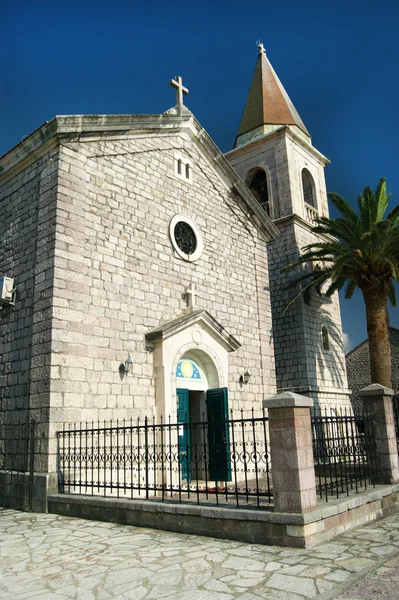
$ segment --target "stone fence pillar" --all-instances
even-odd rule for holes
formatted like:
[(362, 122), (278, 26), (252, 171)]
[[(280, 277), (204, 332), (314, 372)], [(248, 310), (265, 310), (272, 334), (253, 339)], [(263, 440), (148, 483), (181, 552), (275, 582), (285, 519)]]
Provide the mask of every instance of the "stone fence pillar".
[(286, 392), (264, 400), (263, 407), (268, 409), (269, 419), (270, 447), (271, 456), (274, 505), (275, 512), (301, 513), (315, 508), (317, 503), (315, 474), (313, 457), (310, 409), (313, 405), (313, 400), (307, 397), (290, 392)]
[(359, 396), (363, 399), (364, 410), (371, 413), (373, 420), (377, 459), (378, 482), (386, 484), (399, 483), (399, 471), (398, 450), (392, 401), (393, 390), (378, 384), (371, 384), (359, 392)]

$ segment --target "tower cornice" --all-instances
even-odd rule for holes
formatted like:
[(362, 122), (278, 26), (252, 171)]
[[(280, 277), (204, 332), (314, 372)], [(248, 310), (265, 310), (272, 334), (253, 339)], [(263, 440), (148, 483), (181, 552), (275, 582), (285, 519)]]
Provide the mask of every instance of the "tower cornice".
[(309, 143), (290, 126), (288, 125), (284, 125), (258, 138), (256, 140), (250, 141), (243, 145), (228, 151), (225, 155), (228, 160), (231, 156), (238, 157), (258, 148), (263, 145), (267, 141), (272, 141), (285, 136), (299, 144), (314, 156), (318, 160), (323, 164), (326, 165), (330, 164), (330, 160)]
[[(281, 226), (289, 225), (289, 224), (293, 223), (300, 226), (305, 229), (311, 232), (315, 224), (310, 223), (304, 219), (300, 216), (294, 213), (283, 217), (278, 218), (273, 220), (274, 225), (278, 228)], [(335, 237), (325, 234), (317, 233), (317, 236), (326, 241), (336, 241)]]

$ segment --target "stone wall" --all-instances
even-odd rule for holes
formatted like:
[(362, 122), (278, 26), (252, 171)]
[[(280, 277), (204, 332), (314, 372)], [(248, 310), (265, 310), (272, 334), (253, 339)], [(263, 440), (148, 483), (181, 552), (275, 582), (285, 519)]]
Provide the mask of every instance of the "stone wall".
[[(349, 405), (349, 393), (347, 386), (339, 301), (337, 293), (331, 299), (320, 298), (314, 294), (310, 305), (306, 305), (301, 297), (283, 314), (283, 310), (294, 294), (294, 290), (286, 290), (287, 285), (299, 272), (281, 274), (281, 269), (298, 258), (303, 247), (320, 240), (311, 232), (315, 214), (328, 216), (328, 207), (324, 173), (324, 167), (327, 161), (318, 151), (297, 137), (288, 126), (228, 153), (227, 157), (244, 181), (247, 172), (254, 167), (262, 167), (268, 175), (269, 193), (272, 217), (281, 234), (268, 247), (277, 383), (279, 392), (287, 389), (313, 397), (315, 405), (332, 406)], [(308, 207), (304, 203), (302, 185), (302, 171), (305, 167), (310, 172), (314, 181), (317, 209)], [(328, 329), (330, 350), (322, 350), (322, 326)]]
[(60, 494), (50, 495), (48, 499), (48, 512), (62, 515), (178, 532), (266, 545), (276, 545), (309, 549), (316, 545), (332, 539), (338, 535), (397, 512), (399, 504), (399, 485), (392, 485), (375, 488), (348, 498), (335, 499), (326, 504), (321, 503), (316, 509), (300, 514), (284, 513), (262, 510), (248, 510), (241, 508), (217, 507), (191, 504), (171, 504), (153, 501), (131, 500)]
[[(281, 268), (296, 260), (300, 253), (300, 249), (318, 240), (306, 224), (298, 224), (293, 219), (280, 224), (280, 236), (268, 245), (269, 257), (274, 338), (275, 344), (277, 386), (280, 391), (287, 389), (308, 395), (310, 391), (316, 405), (331, 406), (348, 404), (348, 395), (339, 301), (337, 293), (330, 298), (321, 298), (313, 291), (310, 304), (306, 304), (301, 296), (283, 313), (284, 308), (296, 292), (287, 288), (288, 283), (299, 274), (299, 270), (281, 274)], [(322, 336), (322, 327), (326, 327), (329, 335), (329, 350), (323, 349)]]
[(39, 441), (36, 447), (36, 470), (46, 469), (46, 446), (49, 412), (50, 357), (54, 240), (57, 175), (57, 150), (50, 149), (38, 161), (32, 157), (23, 163), (18, 171), (14, 170), (3, 175), (0, 196), (0, 275), (14, 278), (16, 289), (16, 305), (3, 307), (0, 311), (0, 420), (6, 423), (24, 422), (28, 417), (35, 418), (39, 424)]
[[(155, 377), (152, 350), (146, 343), (145, 333), (157, 326), (181, 315), (188, 309), (183, 296), (191, 282), (196, 286), (196, 309), (206, 309), (242, 346), (229, 355), (229, 409), (261, 409), (261, 399), (276, 392), (275, 377), (267, 256), (264, 239), (239, 205), (245, 203), (232, 188), (232, 183), (214, 168), (206, 150), (185, 132), (156, 134), (112, 133), (75, 136), (76, 119), (59, 118), (31, 135), (31, 140), (6, 157), (1, 200), (3, 209), (1, 259), (4, 275), (14, 277), (18, 290), (16, 307), (2, 313), (1, 410), (14, 415), (17, 407), (41, 423), (37, 455), (42, 459), (36, 470), (55, 470), (56, 445), (54, 435), (64, 423), (152, 417), (154, 404)], [(169, 238), (170, 219), (178, 212), (194, 220), (204, 240), (204, 251), (198, 262), (188, 263), (176, 255)], [(186, 157), (192, 168), (192, 176), (188, 182), (176, 175), (176, 155)], [(130, 376), (122, 378), (118, 368), (130, 353), (134, 368)], [(247, 369), (251, 374), (250, 384), (243, 386), (238, 380)], [(47, 464), (48, 438), (51, 442), (52, 465)], [(56, 131), (64, 126), (61, 140)], [(36, 145), (33, 153), (27, 145)]]
[[(260, 408), (261, 399), (275, 388), (275, 381), (269, 293), (265, 291), (268, 275), (266, 248), (256, 229), (249, 224), (229, 191), (192, 142), (179, 135), (161, 137), (131, 138), (79, 143), (79, 147), (64, 144), (60, 151), (59, 194), (54, 290), (52, 376), (52, 405), (54, 409), (54, 422), (151, 416), (154, 402), (154, 373), (153, 358), (145, 343), (145, 332), (184, 313), (186, 304), (182, 296), (191, 281), (196, 285), (196, 308), (208, 310), (243, 346), (230, 356), (229, 406), (236, 411), (243, 406)], [(176, 255), (169, 240), (168, 227), (171, 219), (177, 212), (189, 216), (200, 229), (204, 242), (204, 253), (196, 263), (186, 262)], [(192, 163), (192, 183), (186, 183), (174, 175), (175, 151), (186, 156)], [(133, 363), (133, 375), (122, 381), (117, 368), (130, 352)], [(238, 378), (247, 368), (251, 374), (251, 381), (243, 390)]]
[(226, 156), (245, 182), (247, 172), (256, 167), (262, 167), (268, 174), (268, 182), (271, 218), (275, 220), (288, 216), (294, 213), (305, 219), (306, 214), (302, 191), (302, 169), (307, 168), (311, 173), (314, 181), (319, 213), (328, 216), (328, 206), (324, 174), (324, 167), (326, 160), (311, 145), (304, 142), (293, 135), (291, 129), (287, 127), (279, 130), (265, 137), (227, 153)]
[[(352, 392), (351, 400), (355, 410), (361, 410), (363, 403), (358, 394), (359, 391), (372, 383), (370, 372), (369, 349), (368, 340), (366, 340), (352, 350), (346, 355), (346, 359), (348, 378), (348, 385)], [(399, 394), (399, 329), (390, 327), (391, 352), (392, 358), (392, 385), (395, 393)]]

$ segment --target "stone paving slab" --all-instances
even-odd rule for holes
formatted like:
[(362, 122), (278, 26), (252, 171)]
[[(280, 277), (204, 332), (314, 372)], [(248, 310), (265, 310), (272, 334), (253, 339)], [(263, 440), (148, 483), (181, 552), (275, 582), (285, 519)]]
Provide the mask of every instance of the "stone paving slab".
[(365, 574), (365, 576), (353, 583), (347, 586), (338, 597), (339, 599), (352, 600), (367, 600), (371, 599), (388, 600), (399, 598), (399, 556), (395, 556), (373, 572)]
[(110, 599), (155, 600), (166, 598), (177, 600), (298, 600), (308, 598), (339, 599), (399, 599), (399, 515), (391, 516), (365, 527), (359, 528), (309, 550), (257, 545), (79, 519), (49, 514), (25, 513), (9, 510), (0, 510), (0, 599), (15, 600), (106, 600)]

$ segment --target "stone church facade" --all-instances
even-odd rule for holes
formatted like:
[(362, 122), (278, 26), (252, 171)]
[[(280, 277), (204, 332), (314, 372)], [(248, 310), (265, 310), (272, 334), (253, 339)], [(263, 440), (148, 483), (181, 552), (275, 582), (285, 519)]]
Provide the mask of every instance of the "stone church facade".
[[(251, 90), (235, 149), (224, 156), (182, 102), (162, 115), (66, 116), (45, 123), (0, 159), (0, 275), (12, 281), (12, 302), (3, 301), (0, 307), (0, 410), (2, 422), (36, 418), (42, 443), (37, 455), (37, 470), (56, 471), (55, 433), (64, 423), (145, 418), (198, 419), (207, 411), (206, 394), (211, 390), (224, 390), (222, 412), (260, 410), (264, 398), (286, 389), (312, 396), (318, 405), (340, 406), (348, 398), (338, 299), (313, 301), (309, 307), (299, 300), (282, 316), (282, 310), (289, 298), (279, 269), (297, 256), (302, 246), (313, 240), (310, 229), (316, 214), (328, 214), (323, 168), (327, 161), (312, 145), (304, 125), (286, 111), (292, 104), (260, 48), (257, 68)], [(280, 94), (272, 124), (258, 101), (266, 91), (273, 106), (276, 88)], [(311, 175), (306, 184), (313, 194), (313, 205), (304, 202), (304, 170)], [(185, 392), (185, 413), (179, 404)], [(255, 173), (257, 185), (250, 185)]]

